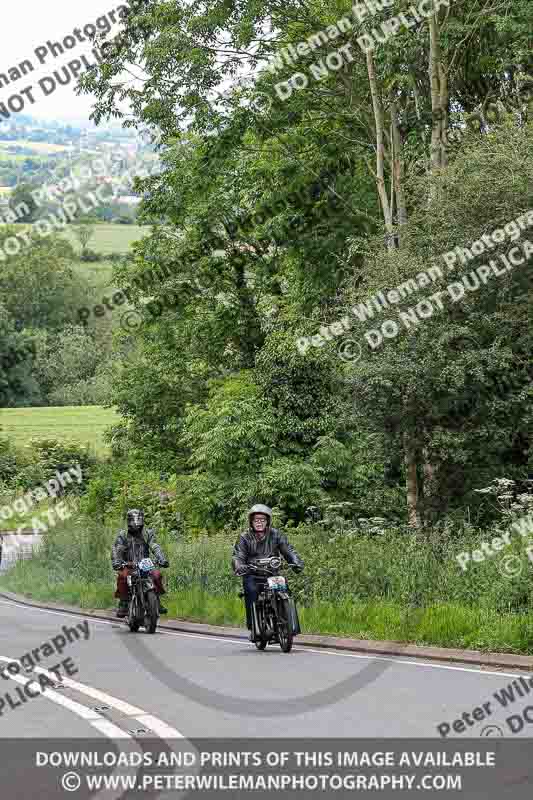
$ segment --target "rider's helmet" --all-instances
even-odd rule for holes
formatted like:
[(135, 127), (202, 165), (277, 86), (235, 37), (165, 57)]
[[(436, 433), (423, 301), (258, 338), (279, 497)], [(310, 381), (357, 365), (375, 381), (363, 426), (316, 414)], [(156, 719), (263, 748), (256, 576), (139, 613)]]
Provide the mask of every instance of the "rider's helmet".
[(142, 509), (130, 509), (127, 513), (127, 521), (128, 531), (135, 535), (139, 535), (141, 533), (144, 526), (144, 513)]
[(267, 518), (267, 531), (271, 528), (272, 514), (272, 510), (268, 506), (261, 504), (256, 504), (250, 509), (248, 517), (249, 519), (249, 524), (250, 530), (252, 527), (252, 519), (255, 514), (264, 514)]

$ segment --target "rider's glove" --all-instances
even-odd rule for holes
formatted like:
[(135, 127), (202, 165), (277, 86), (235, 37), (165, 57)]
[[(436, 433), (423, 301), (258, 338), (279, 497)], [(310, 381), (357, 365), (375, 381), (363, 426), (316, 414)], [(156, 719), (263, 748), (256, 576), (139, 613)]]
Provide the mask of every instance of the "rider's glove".
[(245, 565), (242, 566), (237, 568), (235, 572), (235, 574), (239, 577), (241, 577), (249, 573), (249, 566)]
[(162, 568), (167, 568), (169, 567), (169, 563), (170, 562), (166, 561), (161, 562), (160, 560), (159, 565)]

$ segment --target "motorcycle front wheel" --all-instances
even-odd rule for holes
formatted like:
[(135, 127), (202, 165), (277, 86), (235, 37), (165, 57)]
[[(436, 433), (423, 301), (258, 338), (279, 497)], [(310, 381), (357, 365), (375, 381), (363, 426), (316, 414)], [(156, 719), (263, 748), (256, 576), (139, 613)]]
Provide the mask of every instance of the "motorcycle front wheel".
[(129, 604), (128, 613), (128, 625), (131, 632), (137, 632), (139, 629), (141, 624), (138, 618), (137, 599), (134, 595), (130, 600)]
[(280, 601), (280, 617), (278, 621), (278, 631), (279, 641), (282, 652), (287, 653), (291, 651), (293, 643), (293, 634), (290, 611), (289, 602), (286, 598)]
[(256, 635), (258, 635), (254, 642), (255, 645), (258, 650), (262, 651), (266, 649), (268, 642), (268, 638), (266, 637), (264, 632), (266, 623), (263, 602), (258, 607), (256, 604), (256, 617), (258, 624), (258, 630), (255, 629), (255, 625), (252, 626), (252, 629)]
[(157, 596), (154, 591), (149, 591), (146, 595), (146, 603), (145, 626), (148, 633), (152, 634), (156, 631), (159, 614), (159, 601)]

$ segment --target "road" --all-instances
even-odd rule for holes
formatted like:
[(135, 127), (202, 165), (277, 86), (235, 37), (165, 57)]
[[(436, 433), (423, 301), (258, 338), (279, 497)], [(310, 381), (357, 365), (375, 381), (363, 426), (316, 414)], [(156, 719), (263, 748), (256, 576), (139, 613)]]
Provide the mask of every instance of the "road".
[[(146, 707), (150, 713), (188, 737), (277, 736), (281, 725), (285, 736), (390, 737), (440, 737), (437, 725), (454, 720), (490, 700), (492, 695), (520, 676), (520, 672), (489, 671), (475, 668), (362, 655), (294, 647), (292, 654), (284, 654), (275, 646), (261, 653), (246, 641), (166, 631), (150, 636), (141, 631), (132, 635), (122, 622), (88, 620), (89, 638), (66, 644), (62, 657), (71, 657), (78, 672), (72, 676), (73, 680), (133, 704)], [(63, 625), (74, 626), (87, 618), (23, 606), (0, 599), (0, 656), (16, 659), (61, 633)], [(59, 729), (71, 736), (88, 736), (88, 724), (54, 698), (48, 699), (45, 694), (14, 709), (6, 708), (0, 719), (0, 736), (56, 735)], [(503, 726), (510, 709), (499, 708), (494, 699), (487, 719), (471, 726), (462, 736), (478, 736), (488, 723)], [(377, 670), (362, 688), (335, 701), (336, 687), (359, 676), (371, 666)], [(89, 706), (98, 705), (71, 688), (67, 696)], [(40, 662), (48, 670), (61, 660), (57, 655)], [(11, 679), (0, 682), (3, 694), (18, 685)], [(156, 656), (165, 672), (158, 676), (159, 664), (146, 663), (146, 657)], [(285, 713), (296, 697), (299, 704), (292, 713)], [(527, 706), (526, 698), (515, 702), (517, 709)], [(527, 724), (521, 734), (528, 735)]]
[[(26, 738), (115, 739), (141, 733), (160, 738), (277, 738), (423, 738), (443, 743), (437, 726), (448, 723), (455, 742), (473, 737), (502, 735), (515, 740), (533, 733), (533, 724), (527, 723), (514, 737), (505, 721), (510, 714), (519, 715), (533, 699), (527, 698), (525, 673), (497, 671), (404, 659), (368, 656), (294, 646), (292, 654), (283, 654), (276, 646), (259, 653), (249, 642), (171, 631), (131, 634), (122, 622), (93, 620), (67, 613), (31, 608), (0, 598), (0, 655), (5, 666), (0, 684), (3, 699), (31, 678), (47, 673), (58, 685), (44, 688), (43, 693), (12, 708), (7, 702), (0, 717), (0, 739)], [(87, 633), (62, 646), (63, 652), (40, 661), (32, 672), (11, 676), (4, 670), (10, 659), (18, 659), (50, 641), (76, 626), (85, 626)], [(493, 695), (515, 680), (523, 692), (508, 709), (500, 708)], [(71, 678), (63, 677), (60, 684), (49, 669), (68, 657)], [(450, 726), (466, 712), (473, 724), (456, 734)], [(473, 720), (473, 709), (485, 707), (483, 720)]]

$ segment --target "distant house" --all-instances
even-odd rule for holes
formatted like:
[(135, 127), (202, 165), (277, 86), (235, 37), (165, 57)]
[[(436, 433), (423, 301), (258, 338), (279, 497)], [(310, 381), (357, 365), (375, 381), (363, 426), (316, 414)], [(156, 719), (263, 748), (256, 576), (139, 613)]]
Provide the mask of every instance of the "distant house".
[(141, 198), (131, 195), (126, 195), (117, 197), (117, 202), (122, 203), (128, 205), (137, 205), (141, 202)]

